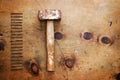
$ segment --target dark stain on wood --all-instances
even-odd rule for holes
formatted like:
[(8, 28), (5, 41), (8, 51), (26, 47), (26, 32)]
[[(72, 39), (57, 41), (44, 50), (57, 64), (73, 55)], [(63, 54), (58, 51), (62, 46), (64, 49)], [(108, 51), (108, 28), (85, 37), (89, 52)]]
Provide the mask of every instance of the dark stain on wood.
[(120, 73), (116, 74), (114, 76), (116, 80), (120, 80)]
[(24, 63), (24, 66), (28, 72), (35, 76), (38, 76), (39, 74), (39, 70), (41, 70), (40, 66), (39, 65), (36, 61), (31, 60), (33, 59), (28, 59), (30, 60), (26, 60)]
[(37, 64), (35, 63), (31, 63), (30, 68), (30, 70), (32, 74), (37, 76), (39, 73), (39, 68)]
[(83, 38), (86, 40), (89, 40), (93, 38), (93, 37), (92, 33), (88, 32), (86, 32), (83, 34)]
[(75, 55), (71, 55), (70, 57), (66, 56), (67, 57), (63, 56), (61, 58), (59, 63), (66, 71), (66, 68), (71, 69), (73, 68), (76, 62), (76, 58)]
[(4, 51), (4, 47), (5, 47), (4, 43), (0, 42), (0, 51)]
[(62, 33), (60, 32), (55, 32), (54, 38), (58, 40), (62, 39), (63, 37)]
[(101, 42), (105, 44), (111, 44), (112, 42), (110, 38), (106, 37), (102, 37)]
[(110, 28), (112, 25), (112, 21), (110, 21), (109, 24)]

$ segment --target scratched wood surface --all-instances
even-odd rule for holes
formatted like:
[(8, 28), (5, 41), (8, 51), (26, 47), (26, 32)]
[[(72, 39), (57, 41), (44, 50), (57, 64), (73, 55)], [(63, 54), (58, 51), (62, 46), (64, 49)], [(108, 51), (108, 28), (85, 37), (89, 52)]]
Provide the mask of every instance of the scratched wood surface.
[[(0, 0), (0, 80), (120, 80), (120, 0)], [(61, 21), (55, 23), (55, 72), (47, 72), (46, 67), (46, 22), (42, 21), (42, 23), (38, 18), (38, 12), (39, 10), (43, 10), (46, 9), (60, 9), (62, 14)], [(22, 67), (24, 67), (20, 70), (16, 70), (12, 71), (11, 68), (11, 14), (13, 13), (22, 13), (23, 19), (22, 25), (23, 43), (22, 47), (23, 51), (22, 54), (23, 58), (21, 59), (23, 60)], [(32, 65), (36, 68), (32, 70), (38, 71), (38, 73), (31, 71), (31, 63), (35, 63)], [(84, 32), (88, 32), (85, 35)], [(35, 66), (33, 65), (36, 64)]]

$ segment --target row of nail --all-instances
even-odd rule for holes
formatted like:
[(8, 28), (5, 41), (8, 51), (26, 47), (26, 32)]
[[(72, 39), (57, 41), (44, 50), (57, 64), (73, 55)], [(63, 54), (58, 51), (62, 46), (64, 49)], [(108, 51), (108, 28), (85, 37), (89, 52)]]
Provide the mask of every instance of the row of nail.
[[(107, 44), (111, 45), (114, 41), (112, 37), (108, 35), (103, 35), (97, 36), (97, 38), (94, 38), (94, 37), (93, 33), (89, 32), (82, 32), (84, 33), (80, 33), (80, 38), (84, 40), (90, 41), (94, 41), (94, 39), (96, 39), (96, 41), (102, 44)], [(60, 32), (55, 32), (55, 36), (54, 36), (56, 40), (60, 40), (64, 38), (63, 37), (64, 35)]]

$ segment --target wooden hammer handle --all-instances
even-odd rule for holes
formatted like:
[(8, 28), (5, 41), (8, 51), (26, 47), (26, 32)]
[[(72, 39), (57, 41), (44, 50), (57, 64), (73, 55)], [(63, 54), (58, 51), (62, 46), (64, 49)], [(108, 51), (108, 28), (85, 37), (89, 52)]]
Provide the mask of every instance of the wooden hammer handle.
[(47, 45), (47, 70), (50, 71), (54, 71), (55, 68), (54, 63), (55, 65), (54, 60), (54, 25), (53, 21), (47, 21), (47, 30), (46, 34), (47, 38), (46, 39), (47, 43), (46, 41)]

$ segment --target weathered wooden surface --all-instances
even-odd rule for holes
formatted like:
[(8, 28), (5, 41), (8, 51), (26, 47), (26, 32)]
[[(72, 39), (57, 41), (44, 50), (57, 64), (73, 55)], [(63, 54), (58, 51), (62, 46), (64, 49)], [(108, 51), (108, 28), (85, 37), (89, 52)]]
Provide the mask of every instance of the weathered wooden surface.
[[(4, 46), (4, 50), (0, 50), (0, 80), (118, 80), (120, 79), (116, 79), (117, 74), (120, 73), (120, 26), (119, 28), (120, 22), (120, 1), (118, 0), (58, 0), (4, 0), (0, 0), (0, 42), (4, 43), (5, 47)], [(55, 32), (61, 32), (63, 36), (59, 35), (60, 36), (56, 36), (59, 40), (55, 39), (55, 72), (47, 72), (46, 69), (46, 42), (45, 44), (46, 38), (45, 37), (46, 30), (45, 25), (46, 27), (46, 22), (40, 22), (38, 18), (38, 12), (39, 10), (43, 10), (46, 9), (60, 9), (62, 13), (62, 15), (61, 22), (56, 22), (55, 25)], [(11, 71), (10, 67), (11, 65), (10, 59), (11, 53), (11, 42), (10, 44), (11, 36), (11, 13), (23, 13), (23, 21), (22, 25), (23, 35), (23, 61), (24, 65), (23, 66), (23, 70)], [(35, 68), (39, 68), (39, 74), (37, 75), (33, 74), (30, 69), (28, 63), (34, 63), (38, 66), (33, 69), (36, 71), (38, 70)], [(111, 43), (109, 44), (103, 44), (100, 40), (102, 36), (108, 36), (110, 39)], [(83, 39), (83, 36), (84, 32), (88, 32), (92, 33), (92, 39), (88, 40)]]

